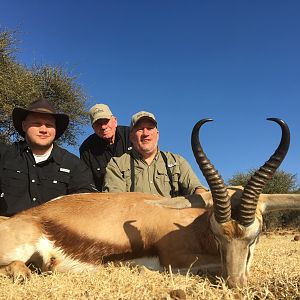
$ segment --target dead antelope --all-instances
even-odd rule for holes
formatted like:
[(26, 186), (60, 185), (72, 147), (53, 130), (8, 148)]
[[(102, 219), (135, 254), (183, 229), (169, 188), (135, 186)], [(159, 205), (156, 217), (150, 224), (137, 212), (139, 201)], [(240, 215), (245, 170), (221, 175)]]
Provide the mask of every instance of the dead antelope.
[[(196, 197), (180, 197), (171, 199), (153, 195), (138, 193), (101, 193), (79, 194), (63, 196), (40, 206), (27, 210), (0, 222), (0, 272), (15, 278), (26, 278), (31, 274), (26, 265), (33, 263), (43, 271), (55, 270), (60, 272), (69, 271), (96, 270), (101, 263), (127, 261), (145, 264), (148, 258), (156, 258), (159, 268), (187, 269), (192, 265), (195, 270), (219, 271), (228, 281), (229, 286), (244, 286), (247, 282), (247, 278), (256, 242), (261, 231), (263, 213), (280, 209), (300, 209), (300, 195), (271, 195), (261, 194), (263, 187), (272, 176), (286, 155), (289, 145), (289, 129), (283, 121), (278, 119), (270, 119), (280, 125), (282, 130), (281, 142), (273, 155), (252, 177), (245, 188), (226, 188), (221, 177), (205, 155), (199, 141), (199, 128), (210, 119), (205, 119), (196, 124), (192, 133), (192, 146), (195, 157), (207, 181), (211, 191)], [(204, 207), (211, 202), (214, 207)]]

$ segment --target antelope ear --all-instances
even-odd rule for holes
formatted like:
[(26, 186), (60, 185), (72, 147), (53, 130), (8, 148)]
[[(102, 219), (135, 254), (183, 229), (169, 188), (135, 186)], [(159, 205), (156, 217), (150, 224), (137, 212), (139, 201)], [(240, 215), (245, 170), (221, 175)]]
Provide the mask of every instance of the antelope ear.
[(300, 210), (300, 194), (260, 194), (258, 201), (258, 209), (260, 210), (261, 214), (263, 214), (274, 211), (285, 210)]
[[(188, 195), (184, 196), (180, 196), (172, 198), (167, 198), (167, 197), (157, 200), (144, 200), (147, 204), (164, 207), (176, 209), (193, 208), (202, 208), (207, 209), (213, 207), (213, 198), (211, 192), (203, 192), (205, 193)], [(231, 198), (232, 208), (237, 208), (240, 204), (240, 200), (243, 190), (243, 186), (228, 186), (228, 193)]]
[(213, 206), (212, 196), (210, 192), (205, 192), (201, 194), (196, 194), (171, 198), (163, 198), (159, 200), (145, 200), (145, 203), (152, 205), (170, 208), (176, 209), (193, 208), (209, 208)]

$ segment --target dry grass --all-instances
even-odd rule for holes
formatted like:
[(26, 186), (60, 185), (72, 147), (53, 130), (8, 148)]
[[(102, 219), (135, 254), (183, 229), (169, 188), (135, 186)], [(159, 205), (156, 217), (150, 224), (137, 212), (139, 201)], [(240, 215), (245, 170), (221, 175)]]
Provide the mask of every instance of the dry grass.
[(54, 274), (49, 276), (33, 275), (31, 280), (23, 284), (15, 284), (8, 278), (0, 277), (0, 299), (87, 299), (171, 299), (170, 294), (171, 290), (180, 289), (184, 291), (187, 299), (300, 299), (300, 242), (292, 241), (294, 235), (289, 232), (284, 235), (265, 235), (261, 237), (260, 242), (257, 246), (253, 264), (251, 269), (249, 287), (244, 289), (228, 289), (222, 280), (214, 284), (206, 278), (191, 275), (187, 276), (147, 271), (141, 272), (136, 268), (132, 269), (125, 267), (113, 267), (101, 268), (98, 273), (65, 274)]

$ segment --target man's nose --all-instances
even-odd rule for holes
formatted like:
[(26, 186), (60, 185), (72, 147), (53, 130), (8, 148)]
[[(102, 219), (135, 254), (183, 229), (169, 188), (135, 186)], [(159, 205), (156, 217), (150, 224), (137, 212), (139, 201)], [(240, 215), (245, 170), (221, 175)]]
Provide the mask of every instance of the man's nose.
[(104, 123), (100, 125), (101, 130), (102, 129), (106, 129), (108, 125), (107, 123)]
[(47, 128), (45, 124), (44, 124), (40, 126), (40, 131), (45, 131), (43, 132), (47, 131)]
[(148, 128), (143, 128), (143, 134), (149, 135), (149, 131)]

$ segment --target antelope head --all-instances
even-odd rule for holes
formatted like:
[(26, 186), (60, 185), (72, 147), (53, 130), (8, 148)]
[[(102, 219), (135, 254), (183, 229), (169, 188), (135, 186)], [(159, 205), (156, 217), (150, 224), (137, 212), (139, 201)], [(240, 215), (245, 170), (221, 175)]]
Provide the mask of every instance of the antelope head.
[(264, 165), (252, 176), (242, 192), (239, 204), (237, 208), (233, 209), (230, 196), (222, 178), (214, 166), (209, 160), (203, 150), (199, 140), (199, 132), (201, 125), (213, 119), (204, 119), (199, 121), (194, 127), (192, 133), (191, 140), (193, 152), (197, 162), (211, 190), (213, 201), (213, 212), (210, 221), (210, 227), (216, 241), (221, 258), (223, 277), (228, 279), (228, 285), (231, 287), (247, 285), (247, 278), (254, 252), (254, 248), (262, 229), (262, 213), (265, 212), (267, 207), (266, 202), (258, 208), (258, 203), (260, 195), (265, 185), (271, 178), (283, 160), (289, 148), (290, 136), (289, 129), (286, 123), (280, 119), (272, 118), (267, 119), (273, 121), (281, 126), (282, 134), (281, 141), (278, 147), (274, 153)]

